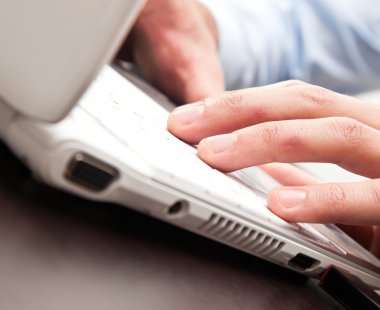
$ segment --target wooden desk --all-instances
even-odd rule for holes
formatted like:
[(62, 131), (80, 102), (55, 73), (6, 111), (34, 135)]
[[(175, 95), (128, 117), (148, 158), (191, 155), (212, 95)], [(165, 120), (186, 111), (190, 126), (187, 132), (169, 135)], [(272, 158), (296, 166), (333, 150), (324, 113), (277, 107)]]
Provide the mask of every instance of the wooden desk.
[(273, 309), (322, 309), (337, 308), (336, 304), (316, 287), (314, 283), (292, 272), (169, 225), (118, 206), (89, 202), (48, 187), (33, 180), (29, 173), (0, 142), (0, 276), (0, 310), (11, 310), (37, 309), (41, 310), (108, 309)]

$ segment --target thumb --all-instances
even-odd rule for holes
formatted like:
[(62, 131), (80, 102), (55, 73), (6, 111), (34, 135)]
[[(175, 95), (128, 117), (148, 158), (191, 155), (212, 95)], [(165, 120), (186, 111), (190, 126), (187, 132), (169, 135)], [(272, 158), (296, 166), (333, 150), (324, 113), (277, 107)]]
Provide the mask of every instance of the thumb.
[(268, 205), (271, 211), (287, 221), (296, 222), (325, 223), (339, 223), (357, 225), (380, 225), (380, 180), (376, 179), (358, 183), (328, 184), (320, 184), (308, 186), (296, 187), (280, 187), (271, 191), (268, 197)]
[(220, 62), (217, 55), (210, 53), (197, 62), (193, 68), (187, 68), (188, 72), (186, 78), (184, 78), (181, 86), (173, 89), (173, 81), (170, 87), (166, 87), (172, 93), (174, 98), (186, 103), (191, 102), (195, 102), (211, 96), (216, 95), (224, 91), (224, 78)]

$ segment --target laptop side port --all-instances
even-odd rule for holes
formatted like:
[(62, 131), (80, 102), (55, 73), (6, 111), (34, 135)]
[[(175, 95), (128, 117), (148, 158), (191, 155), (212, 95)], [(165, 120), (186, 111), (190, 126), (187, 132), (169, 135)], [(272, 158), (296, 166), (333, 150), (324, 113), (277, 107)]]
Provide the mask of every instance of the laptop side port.
[(166, 209), (166, 213), (168, 217), (179, 217), (184, 214), (185, 214), (188, 209), (189, 205), (189, 204), (187, 201), (183, 200), (179, 200), (170, 206)]
[(293, 268), (298, 270), (305, 271), (309, 270), (319, 265), (320, 263), (321, 262), (304, 254), (300, 253), (298, 253), (298, 254), (288, 261), (288, 265)]
[(99, 192), (106, 189), (119, 175), (118, 171), (116, 169), (102, 161), (95, 158), (87, 154), (81, 153), (76, 153), (72, 158), (67, 165), (64, 175), (66, 179), (90, 190)]

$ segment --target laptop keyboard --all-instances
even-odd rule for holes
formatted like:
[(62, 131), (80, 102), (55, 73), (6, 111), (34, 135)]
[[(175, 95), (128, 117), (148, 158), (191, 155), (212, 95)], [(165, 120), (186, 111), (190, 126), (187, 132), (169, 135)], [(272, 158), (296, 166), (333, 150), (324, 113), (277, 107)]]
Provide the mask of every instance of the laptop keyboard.
[(209, 166), (197, 157), (196, 148), (185, 143), (168, 132), (166, 128), (167, 119), (169, 112), (167, 111), (129, 82), (122, 76), (110, 67), (105, 67), (101, 73), (82, 99), (79, 106), (93, 117), (99, 124), (127, 147), (131, 149), (154, 168), (154, 177), (157, 181), (180, 190), (198, 198), (207, 195), (207, 199), (227, 208), (238, 208), (258, 217), (278, 224), (284, 227), (299, 230), (301, 226), (284, 221), (269, 210), (266, 205), (266, 193), (277, 184), (267, 181), (259, 184), (258, 180), (265, 180), (266, 175), (258, 168), (253, 168), (242, 170), (229, 174), (225, 174)]

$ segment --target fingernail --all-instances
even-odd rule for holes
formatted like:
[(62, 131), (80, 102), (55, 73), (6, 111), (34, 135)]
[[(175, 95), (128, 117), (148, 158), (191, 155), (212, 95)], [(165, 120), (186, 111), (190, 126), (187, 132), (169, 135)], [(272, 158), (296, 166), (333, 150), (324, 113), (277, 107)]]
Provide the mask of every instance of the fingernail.
[(204, 112), (205, 108), (203, 104), (202, 105), (198, 105), (186, 107), (181, 107), (177, 109), (172, 112), (172, 117), (176, 119), (180, 124), (184, 125), (188, 125), (196, 121), (201, 117)]
[(231, 134), (225, 134), (212, 137), (203, 140), (204, 142), (213, 153), (220, 153), (225, 151), (229, 148), (236, 142), (238, 137), (237, 134), (233, 133)]
[(300, 190), (295, 190), (285, 189), (283, 190), (279, 190), (278, 195), (278, 197), (283, 207), (287, 208), (291, 208), (296, 207), (302, 204), (303, 204), (306, 199), (307, 194), (306, 191)]

